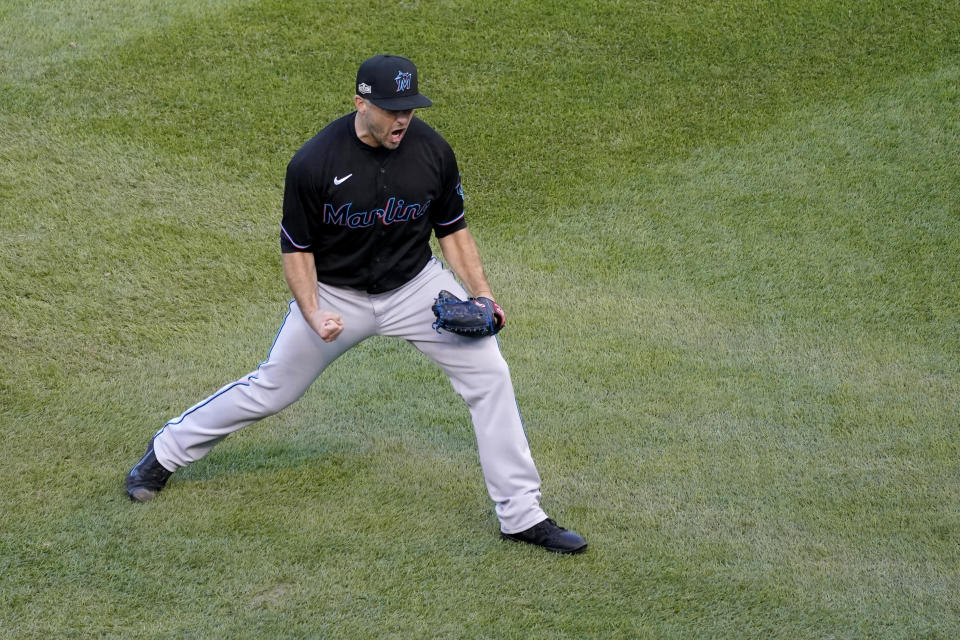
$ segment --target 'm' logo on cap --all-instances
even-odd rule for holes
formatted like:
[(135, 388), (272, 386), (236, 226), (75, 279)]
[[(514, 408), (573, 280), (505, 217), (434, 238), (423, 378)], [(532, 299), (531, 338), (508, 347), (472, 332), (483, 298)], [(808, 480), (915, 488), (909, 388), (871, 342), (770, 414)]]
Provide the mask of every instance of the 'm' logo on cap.
[(404, 72), (401, 70), (394, 79), (398, 88), (395, 90), (399, 93), (400, 91), (410, 90), (411, 86), (412, 72)]

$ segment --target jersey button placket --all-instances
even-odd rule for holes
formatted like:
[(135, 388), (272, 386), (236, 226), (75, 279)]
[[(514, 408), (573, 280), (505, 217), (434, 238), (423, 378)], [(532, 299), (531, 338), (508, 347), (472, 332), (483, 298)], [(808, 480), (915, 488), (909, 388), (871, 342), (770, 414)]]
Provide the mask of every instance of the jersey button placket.
[[(386, 227), (383, 223), (382, 218), (374, 221), (376, 228), (374, 243), (374, 251), (373, 268), (374, 276), (373, 281), (379, 283), (383, 278), (382, 268), (381, 266), (383, 261), (382, 254), (384, 246), (384, 238), (386, 234)], [(386, 183), (386, 159), (381, 164), (378, 172), (377, 181), (377, 191), (380, 197), (380, 202), (386, 202), (387, 198), (388, 185)]]

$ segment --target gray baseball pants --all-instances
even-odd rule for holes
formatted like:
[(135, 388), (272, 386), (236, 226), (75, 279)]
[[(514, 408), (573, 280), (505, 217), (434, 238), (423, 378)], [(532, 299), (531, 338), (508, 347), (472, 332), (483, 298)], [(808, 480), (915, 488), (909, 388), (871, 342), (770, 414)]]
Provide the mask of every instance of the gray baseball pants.
[(471, 339), (433, 330), (431, 304), (441, 288), (466, 298), (466, 293), (450, 272), (434, 257), (414, 279), (394, 291), (377, 294), (319, 284), (320, 307), (336, 311), (343, 317), (343, 332), (334, 342), (324, 343), (303, 318), (297, 304), (293, 301), (267, 358), (256, 371), (226, 386), (166, 424), (154, 438), (154, 448), (158, 461), (171, 472), (203, 457), (224, 437), (258, 420), (277, 413), (300, 398), (325, 368), (344, 352), (369, 337), (378, 335), (404, 338), (443, 369), (458, 394), (465, 400), (472, 418), (485, 482), (504, 533), (515, 533), (526, 529), (548, 517), (540, 508), (540, 481), (526, 438), (507, 365), (500, 352), (496, 338)]

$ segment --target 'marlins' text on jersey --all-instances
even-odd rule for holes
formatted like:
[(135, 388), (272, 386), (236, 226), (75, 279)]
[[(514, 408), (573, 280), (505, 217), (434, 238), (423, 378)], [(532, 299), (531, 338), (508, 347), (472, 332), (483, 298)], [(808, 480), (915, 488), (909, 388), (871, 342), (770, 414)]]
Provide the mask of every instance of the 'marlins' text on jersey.
[(403, 200), (390, 197), (382, 208), (367, 211), (351, 212), (352, 201), (335, 208), (334, 204), (324, 203), (323, 219), (325, 224), (334, 224), (354, 229), (369, 227), (375, 224), (379, 220), (385, 225), (417, 219), (426, 213), (430, 204), (429, 200), (422, 204), (416, 203), (407, 205)]

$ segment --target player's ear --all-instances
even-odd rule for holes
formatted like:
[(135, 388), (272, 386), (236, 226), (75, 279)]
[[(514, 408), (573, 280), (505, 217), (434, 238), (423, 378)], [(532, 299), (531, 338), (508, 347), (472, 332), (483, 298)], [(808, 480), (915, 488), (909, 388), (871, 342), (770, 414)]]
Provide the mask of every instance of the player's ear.
[(364, 99), (359, 95), (354, 95), (354, 101), (355, 107), (359, 112), (364, 113), (366, 109), (366, 104)]

